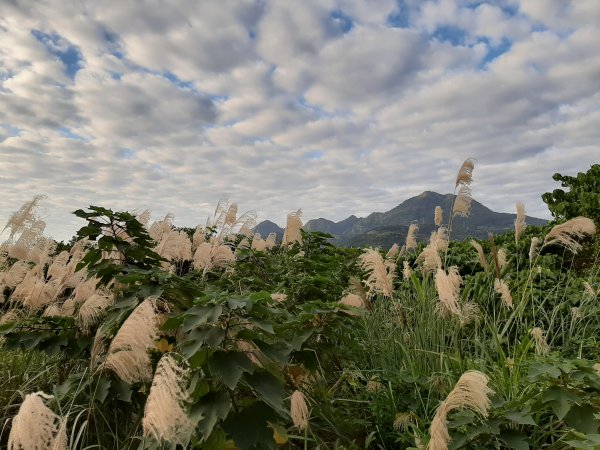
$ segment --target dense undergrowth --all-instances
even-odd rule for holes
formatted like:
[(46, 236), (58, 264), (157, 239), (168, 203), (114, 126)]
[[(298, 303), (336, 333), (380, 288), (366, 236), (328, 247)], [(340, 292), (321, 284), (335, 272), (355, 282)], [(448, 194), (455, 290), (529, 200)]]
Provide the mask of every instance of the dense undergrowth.
[[(332, 246), (326, 234), (301, 232), (299, 213), (290, 214), (283, 245), (250, 233), (252, 215), (237, 216), (237, 206), (220, 204), (211, 223), (188, 232), (175, 227), (170, 216), (149, 226), (147, 214), (135, 215), (94, 206), (75, 213), (87, 222), (68, 246), (45, 238), (35, 210), (39, 197), (12, 215), (6, 229), (10, 235), (2, 248), (0, 315), (0, 448), (131, 448), (266, 449), (272, 448), (349, 449), (463, 448), (468, 449), (600, 448), (600, 246), (591, 220), (568, 217), (566, 232), (552, 223), (542, 229), (517, 224), (515, 231), (480, 242), (450, 242), (451, 224), (439, 224), (429, 243), (415, 245), (408, 236), (405, 247), (387, 252)], [(468, 188), (472, 166), (457, 177), (457, 207), (447, 215), (468, 214)]]

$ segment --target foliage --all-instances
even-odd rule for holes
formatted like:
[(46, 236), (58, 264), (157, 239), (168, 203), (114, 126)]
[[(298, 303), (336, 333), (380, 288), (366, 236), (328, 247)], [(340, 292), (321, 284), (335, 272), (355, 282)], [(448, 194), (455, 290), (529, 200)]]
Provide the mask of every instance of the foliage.
[(553, 180), (561, 182), (562, 188), (569, 188), (568, 192), (561, 189), (556, 189), (551, 192), (543, 194), (542, 199), (547, 204), (550, 211), (557, 220), (565, 220), (580, 216), (587, 217), (594, 219), (597, 225), (600, 224), (600, 164), (593, 164), (587, 172), (579, 172), (576, 177), (554, 173)]

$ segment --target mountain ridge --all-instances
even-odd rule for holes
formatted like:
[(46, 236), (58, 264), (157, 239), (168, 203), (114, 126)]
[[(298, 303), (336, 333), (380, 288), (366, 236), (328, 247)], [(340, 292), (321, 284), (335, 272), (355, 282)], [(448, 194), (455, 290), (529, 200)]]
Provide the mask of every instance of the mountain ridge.
[[(302, 227), (308, 231), (318, 231), (333, 235), (332, 243), (344, 246), (373, 246), (388, 247), (396, 243), (400, 244), (404, 242), (409, 225), (413, 223), (418, 224), (417, 241), (425, 241), (435, 229), (434, 212), (436, 205), (443, 209), (443, 225), (448, 226), (448, 214), (451, 210), (454, 194), (441, 194), (431, 191), (425, 191), (419, 195), (408, 199), (386, 212), (374, 212), (363, 218), (359, 218), (354, 215), (337, 222), (325, 218), (311, 219)], [(452, 240), (463, 240), (470, 237), (484, 239), (491, 233), (498, 234), (513, 229), (516, 214), (495, 212), (473, 199), (471, 205), (471, 214), (468, 218), (457, 217), (453, 218), (451, 236)], [(270, 221), (262, 221), (254, 229), (263, 235), (263, 231), (276, 232), (280, 239), (283, 229)], [(526, 223), (530, 225), (545, 225), (547, 220), (526, 216)]]

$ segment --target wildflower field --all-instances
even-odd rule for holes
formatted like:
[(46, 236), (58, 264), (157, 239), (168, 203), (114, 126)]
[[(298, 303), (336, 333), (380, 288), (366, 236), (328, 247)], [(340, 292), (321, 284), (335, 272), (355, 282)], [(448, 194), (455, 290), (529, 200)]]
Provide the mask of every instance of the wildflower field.
[(452, 242), (452, 219), (469, 214), (474, 163), (469, 159), (460, 168), (454, 186), (456, 197), (451, 211), (430, 211), (436, 229), (427, 243), (416, 242), (416, 225), (390, 249), (337, 247), (328, 242), (328, 234), (302, 231), (301, 211), (289, 214), (283, 241), (254, 234), (255, 216), (251, 213), (238, 214), (238, 205), (220, 201), (211, 220), (195, 228), (177, 228), (171, 216), (152, 222), (148, 211), (133, 213), (93, 206), (75, 211), (83, 226), (67, 245), (44, 236), (44, 223), (36, 210), (44, 197), (37, 196), (5, 220), (0, 256), (0, 448), (17, 449), (356, 449), (600, 449), (600, 243), (595, 231), (600, 219), (600, 165), (577, 177), (555, 176), (569, 191), (558, 190), (543, 196), (556, 220), (541, 228), (526, 226), (525, 205), (518, 203), (514, 231), (481, 241)]

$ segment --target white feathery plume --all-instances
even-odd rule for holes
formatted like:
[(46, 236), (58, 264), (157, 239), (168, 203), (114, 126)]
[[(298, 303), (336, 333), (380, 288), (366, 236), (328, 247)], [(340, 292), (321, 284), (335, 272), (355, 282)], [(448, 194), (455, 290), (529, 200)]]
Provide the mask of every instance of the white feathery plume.
[(436, 248), (436, 243), (432, 244), (431, 241), (423, 250), (419, 255), (416, 260), (417, 263), (423, 262), (422, 269), (423, 273), (432, 273), (441, 268), (442, 264), (441, 258)]
[(48, 269), (47, 273), (47, 277), (54, 279), (61, 280), (65, 275), (67, 268), (67, 264), (70, 257), (69, 252), (63, 250), (60, 254), (55, 257)]
[(267, 244), (265, 240), (263, 240), (260, 234), (261, 233), (255, 233), (251, 244), (251, 249), (258, 251), (263, 251), (267, 248)]
[(301, 217), (302, 215), (302, 210), (300, 209), (294, 213), (288, 214), (286, 227), (284, 231), (282, 242), (282, 246), (287, 246), (292, 244), (296, 242), (302, 243), (302, 239), (300, 231), (302, 227)]
[(199, 245), (205, 241), (206, 236), (205, 229), (199, 225), (198, 225), (195, 230), (192, 240), (192, 247), (194, 251), (196, 250)]
[(506, 266), (508, 261), (506, 260), (508, 259), (506, 250), (502, 248), (500, 248), (497, 252), (498, 265), (499, 265), (500, 270), (503, 270)]
[(38, 450), (49, 449), (66, 450), (66, 445), (63, 447), (59, 446), (64, 443), (60, 430), (62, 423), (61, 418), (46, 406), (44, 400), (51, 400), (53, 397), (40, 391), (35, 393), (28, 394), (22, 403), (17, 414), (13, 419), (11, 429), (8, 440), (8, 450)]
[(584, 289), (584, 293), (588, 296), (592, 298), (594, 298), (598, 295), (596, 291), (594, 289), (589, 282), (588, 283), (587, 281), (583, 283)]
[(459, 189), (458, 194), (455, 199), (452, 214), (454, 216), (468, 217), (470, 215), (471, 203), (472, 203), (471, 190), (468, 186), (464, 185)]
[(404, 260), (403, 263), (403, 279), (405, 280), (409, 280), (411, 277), (413, 272), (408, 261)]
[(456, 267), (451, 267), (448, 274), (442, 268), (438, 268), (435, 277), (435, 282), (438, 295), (440, 301), (437, 306), (439, 313), (443, 316), (456, 316), (460, 317), (462, 314), (461, 308), (459, 303), (460, 285), (462, 280)]
[(539, 327), (535, 327), (529, 332), (534, 340), (535, 346), (536, 354), (543, 355), (547, 355), (550, 351), (550, 347), (546, 340), (544, 334), (544, 330)]
[(143, 431), (145, 436), (154, 438), (158, 442), (163, 443), (178, 444), (185, 448), (195, 430), (196, 423), (191, 419), (186, 410), (192, 400), (186, 389), (187, 381), (190, 375), (189, 369), (178, 364), (172, 354), (166, 353), (159, 360), (145, 407), (142, 423)]
[(513, 308), (513, 300), (509, 288), (507, 284), (504, 280), (496, 278), (494, 284), (494, 289), (497, 293), (501, 295), (502, 301), (504, 305), (508, 308)]
[(471, 246), (476, 250), (478, 256), (478, 260), (480, 264), (485, 271), (487, 271), (488, 267), (488, 265), (487, 261), (485, 257), (484, 251), (482, 247), (478, 242), (471, 238), (470, 242)]
[(470, 185), (472, 181), (472, 177), (474, 168), (474, 162), (472, 158), (467, 158), (463, 163), (458, 172), (456, 180), (455, 187), (457, 187), (462, 184), (463, 185)]
[(271, 295), (271, 299), (278, 302), (283, 302), (287, 300), (287, 294), (283, 293), (272, 293)]
[(596, 232), (596, 228), (593, 220), (583, 217), (577, 217), (561, 224), (554, 226), (546, 236), (544, 240), (542, 248), (554, 244), (562, 246), (575, 254), (582, 248), (582, 245), (574, 239), (582, 239), (585, 235), (594, 235)]
[(417, 245), (416, 236), (415, 237), (417, 230), (418, 232), (418, 226), (415, 224), (410, 224), (408, 229), (405, 246), (407, 252), (408, 251), (416, 249)]
[(302, 392), (298, 390), (295, 390), (291, 397), (290, 415), (292, 419), (294, 426), (301, 430), (305, 430), (308, 426), (309, 418), (309, 412), (306, 398)]
[(358, 308), (365, 308), (365, 303), (363, 299), (358, 295), (354, 293), (349, 293), (342, 297), (342, 298), (339, 303), (344, 305), (353, 307)]
[(227, 211), (225, 218), (225, 224), (229, 225), (231, 226), (235, 224), (237, 215), (238, 207), (237, 203), (232, 203)]
[(268, 234), (266, 241), (265, 239), (267, 249), (271, 249), (275, 247), (277, 245), (276, 242), (276, 234), (277, 233), (273, 232)]
[(447, 450), (450, 439), (447, 427), (447, 416), (451, 411), (459, 409), (467, 408), (484, 417), (487, 417), (491, 402), (489, 398), (493, 392), (488, 386), (488, 377), (479, 371), (471, 370), (464, 373), (459, 379), (455, 386), (447, 397), (439, 406), (431, 423), (430, 430), (430, 434), (431, 438), (427, 448), (429, 450)]
[(156, 310), (156, 300), (152, 298), (147, 298), (134, 310), (124, 322), (113, 339), (109, 347), (105, 365), (109, 369), (113, 371), (123, 380), (129, 383), (140, 381), (149, 381), (152, 377), (152, 369), (148, 351), (153, 345), (158, 333), (158, 316)]
[(4, 286), (11, 288), (14, 288), (24, 280), (30, 270), (28, 263), (21, 261), (16, 261), (4, 275), (3, 282)]
[(530, 248), (529, 253), (529, 257), (530, 261), (534, 260), (538, 253), (539, 246), (541, 242), (541, 240), (537, 237), (533, 237), (531, 240)]
[(516, 205), (517, 215), (515, 221), (515, 242), (517, 243), (525, 227), (526, 214), (525, 205), (519, 201)]
[(441, 226), (443, 219), (443, 211), (440, 205), (435, 207), (434, 216), (434, 222), (437, 227)]
[(379, 294), (385, 297), (392, 298), (393, 294), (393, 281), (395, 277), (395, 266), (392, 262), (385, 260), (376, 249), (368, 248), (359, 256), (361, 268), (369, 274), (365, 282), (369, 289), (369, 298)]
[(391, 260), (398, 255), (399, 251), (400, 248), (399, 248), (398, 244), (394, 243), (387, 253), (386, 255), (386, 259)]
[(114, 304), (114, 297), (111, 295), (102, 295), (98, 293), (95, 293), (88, 298), (79, 308), (77, 316), (77, 320), (79, 327), (85, 335), (91, 331), (92, 327), (99, 323), (100, 319), (106, 315), (106, 310)]

